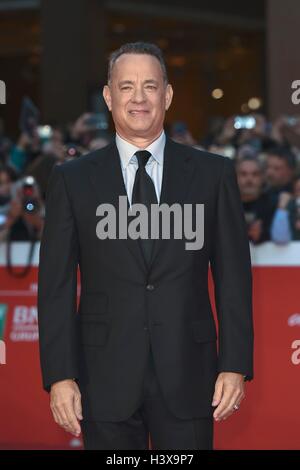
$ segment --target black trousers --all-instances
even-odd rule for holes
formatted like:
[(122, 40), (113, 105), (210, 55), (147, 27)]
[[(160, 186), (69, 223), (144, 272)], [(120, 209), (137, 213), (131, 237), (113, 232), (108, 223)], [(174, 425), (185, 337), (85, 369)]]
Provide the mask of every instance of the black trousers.
[[(140, 406), (128, 419), (119, 422), (97, 421), (81, 421), (84, 450), (94, 449), (100, 450), (147, 450), (151, 449), (170, 450), (201, 450), (213, 448), (213, 418), (179, 419), (170, 412), (166, 405), (157, 380), (151, 350), (150, 350), (148, 367), (145, 375), (143, 393)], [(149, 435), (151, 443), (149, 448)]]

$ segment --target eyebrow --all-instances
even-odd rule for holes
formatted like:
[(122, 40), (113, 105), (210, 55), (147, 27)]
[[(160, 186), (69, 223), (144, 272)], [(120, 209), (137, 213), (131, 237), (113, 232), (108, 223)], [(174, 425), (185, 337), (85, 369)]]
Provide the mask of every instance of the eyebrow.
[[(124, 81), (119, 82), (119, 86), (128, 85), (128, 84), (133, 85), (134, 83), (133, 81), (129, 80), (122, 80)], [(153, 84), (158, 85), (158, 82), (156, 80), (152, 79), (149, 79), (144, 81), (144, 84)]]

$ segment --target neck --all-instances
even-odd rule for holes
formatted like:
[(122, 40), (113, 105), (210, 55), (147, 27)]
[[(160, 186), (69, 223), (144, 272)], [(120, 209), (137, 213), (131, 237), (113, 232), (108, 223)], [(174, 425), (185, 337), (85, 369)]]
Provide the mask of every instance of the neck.
[(258, 193), (254, 194), (245, 194), (241, 196), (242, 201), (245, 202), (250, 202), (255, 200), (258, 199), (259, 195)]
[(120, 137), (128, 142), (133, 145), (141, 149), (145, 149), (147, 147), (159, 137), (163, 131), (163, 129), (161, 129), (154, 135), (146, 137), (140, 136), (132, 136), (124, 135), (121, 131), (117, 129), (116, 131)]

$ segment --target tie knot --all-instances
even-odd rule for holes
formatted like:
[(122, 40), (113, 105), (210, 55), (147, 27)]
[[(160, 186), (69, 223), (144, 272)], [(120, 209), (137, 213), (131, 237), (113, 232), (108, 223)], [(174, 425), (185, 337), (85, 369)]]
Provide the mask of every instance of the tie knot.
[(151, 155), (151, 154), (149, 151), (145, 150), (140, 150), (142, 151), (137, 151), (135, 154), (137, 158), (139, 167), (145, 167)]

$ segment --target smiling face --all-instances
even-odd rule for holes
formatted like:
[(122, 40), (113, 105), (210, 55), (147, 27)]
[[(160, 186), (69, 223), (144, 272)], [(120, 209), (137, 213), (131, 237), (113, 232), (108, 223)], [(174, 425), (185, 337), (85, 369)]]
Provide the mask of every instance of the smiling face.
[(155, 140), (160, 134), (163, 128), (165, 113), (171, 104), (173, 93), (171, 85), (165, 83), (161, 66), (157, 58), (148, 54), (122, 54), (116, 61), (113, 66), (110, 83), (103, 88), (103, 95), (107, 105), (112, 114), (117, 133), (126, 140), (133, 141), (137, 139), (146, 140)]

